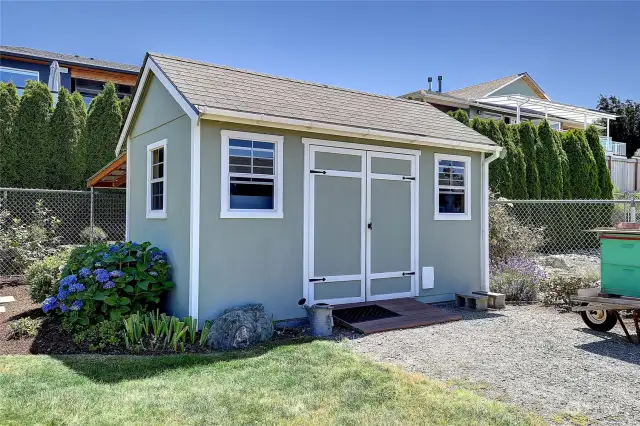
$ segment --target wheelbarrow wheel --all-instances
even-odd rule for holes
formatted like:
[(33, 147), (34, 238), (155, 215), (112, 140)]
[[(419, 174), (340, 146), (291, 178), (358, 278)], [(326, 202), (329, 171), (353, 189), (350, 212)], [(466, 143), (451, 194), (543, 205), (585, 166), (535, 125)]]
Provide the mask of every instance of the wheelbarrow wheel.
[(583, 320), (588, 327), (596, 331), (607, 332), (614, 328), (617, 322), (617, 318), (613, 311), (599, 310), (592, 311), (582, 311), (581, 314)]

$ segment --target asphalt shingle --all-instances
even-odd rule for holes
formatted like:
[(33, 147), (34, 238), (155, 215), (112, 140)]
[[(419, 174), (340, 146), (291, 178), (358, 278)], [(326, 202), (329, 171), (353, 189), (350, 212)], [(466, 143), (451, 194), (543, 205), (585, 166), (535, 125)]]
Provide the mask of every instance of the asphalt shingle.
[(191, 104), (197, 107), (208, 107), (304, 120), (443, 139), (459, 142), (494, 145), (492, 141), (426, 103), (393, 97), (373, 94), (243, 70), (160, 54), (151, 53), (150, 57)]
[(515, 74), (486, 82), (446, 92), (446, 94), (456, 97), (468, 100), (473, 100), (484, 97), (488, 94), (494, 91), (520, 76), (524, 75), (524, 73), (520, 74)]

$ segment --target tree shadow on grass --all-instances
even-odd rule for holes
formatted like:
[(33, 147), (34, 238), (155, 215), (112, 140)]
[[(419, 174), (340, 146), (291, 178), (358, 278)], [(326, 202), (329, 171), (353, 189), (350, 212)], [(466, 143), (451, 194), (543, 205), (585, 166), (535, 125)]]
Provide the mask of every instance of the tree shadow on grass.
[[(580, 331), (601, 338), (601, 340), (577, 345), (575, 347), (597, 355), (613, 358), (632, 364), (640, 365), (640, 345), (630, 343), (624, 334), (599, 332), (586, 328), (577, 328), (576, 331)], [(635, 342), (637, 337), (632, 335)]]
[(248, 349), (195, 354), (147, 355), (88, 355), (84, 354), (72, 355), (49, 355), (53, 358), (63, 363), (66, 367), (96, 383), (105, 384), (113, 384), (128, 381), (147, 379), (172, 371), (184, 369), (191, 369), (239, 360), (258, 357), (267, 353), (278, 347), (293, 346), (309, 343), (315, 339), (304, 337), (284, 342), (271, 342)]

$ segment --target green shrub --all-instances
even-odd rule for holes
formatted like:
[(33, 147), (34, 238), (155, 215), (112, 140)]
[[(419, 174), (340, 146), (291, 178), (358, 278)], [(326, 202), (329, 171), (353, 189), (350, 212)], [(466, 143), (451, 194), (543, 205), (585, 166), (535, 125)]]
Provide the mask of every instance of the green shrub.
[[(509, 167), (509, 158), (503, 159), (495, 159), (489, 166), (489, 186), (492, 191), (502, 197), (508, 198), (512, 198), (513, 194), (512, 187), (512, 178)], [(482, 134), (497, 144), (507, 149), (507, 157), (509, 154), (509, 150), (507, 147), (498, 123), (494, 120), (482, 120), (475, 116), (471, 123), (471, 127), (478, 132)]]
[(514, 207), (512, 204), (503, 203), (492, 205), (489, 211), (489, 240), (491, 261), (494, 263), (506, 262), (510, 258), (523, 256), (534, 251), (544, 243), (544, 234), (541, 229), (526, 226), (517, 219), (511, 212)]
[(470, 125), (469, 117), (468, 113), (465, 110), (459, 109), (454, 112), (450, 110), (447, 114), (455, 119), (460, 122), (468, 126)]
[(585, 136), (595, 161), (597, 170), (599, 191), (600, 191), (599, 198), (605, 200), (609, 200), (613, 199), (613, 186), (610, 172), (608, 168), (605, 151), (600, 142), (600, 135), (598, 130), (592, 125), (587, 128), (585, 132)]
[(543, 303), (550, 305), (560, 303), (567, 305), (571, 303), (570, 298), (572, 295), (576, 295), (579, 289), (590, 288), (597, 286), (598, 278), (586, 276), (586, 277), (569, 274), (557, 274), (546, 280), (541, 284), (539, 289), (543, 296)]
[[(93, 231), (93, 244), (101, 244), (107, 242), (108, 237), (105, 231), (101, 227), (94, 226)], [(91, 244), (91, 227), (85, 227), (79, 234), (80, 239), (82, 240), (84, 244)]]
[(55, 312), (67, 317), (72, 324), (86, 325), (98, 323), (106, 319), (117, 320), (132, 312), (144, 312), (156, 306), (160, 301), (161, 295), (175, 286), (169, 279), (171, 267), (167, 261), (166, 253), (146, 242), (142, 244), (130, 242), (108, 246), (102, 245), (92, 246), (72, 254), (68, 263), (63, 270), (56, 297), (49, 297), (43, 303), (43, 312)]
[(25, 274), (26, 281), (29, 286), (29, 293), (32, 300), (36, 303), (40, 303), (48, 297), (56, 295), (58, 291), (58, 282), (61, 277), (61, 271), (68, 261), (72, 250), (67, 250), (33, 263), (26, 269)]
[(120, 107), (120, 102), (117, 96), (116, 89), (113, 83), (107, 82), (100, 94), (93, 99), (87, 116), (86, 125), (87, 169), (85, 172), (86, 177), (93, 175), (112, 160), (119, 136), (122, 119), (122, 113)]
[(27, 317), (16, 320), (9, 322), (9, 339), (19, 339), (23, 337), (35, 337), (42, 323), (42, 318), (32, 318)]
[(71, 327), (74, 341), (77, 344), (88, 343), (88, 349), (93, 351), (103, 349), (108, 346), (118, 346), (122, 344), (123, 340), (123, 324), (122, 320), (106, 320), (84, 327)]
[(19, 153), (19, 147), (14, 144), (14, 140), (11, 136), (18, 110), (20, 101), (15, 85), (10, 82), (8, 83), (0, 82), (0, 187), (15, 187), (19, 186), (19, 173), (18, 169)]
[(517, 124), (520, 146), (525, 157), (526, 169), (527, 194), (529, 199), (537, 200), (541, 198), (540, 182), (539, 173), (537, 165), (537, 157), (539, 149), (539, 145), (536, 127), (530, 122), (525, 122), (518, 125)]
[(568, 161), (568, 170), (569, 184), (571, 187), (571, 194), (573, 199), (597, 199), (600, 195), (596, 163), (583, 131), (579, 130), (570, 130), (563, 135), (563, 148), (566, 153)]
[(528, 199), (527, 185), (526, 180), (526, 164), (524, 155), (519, 145), (519, 135), (516, 126), (508, 126), (503, 122), (499, 122), (498, 126), (501, 133), (504, 145), (507, 151), (507, 158), (508, 166), (512, 181), (511, 185), (512, 189), (511, 199), (520, 200)]
[(537, 159), (537, 163), (541, 189), (541, 197), (544, 199), (561, 199), (563, 191), (562, 170), (560, 153), (558, 150), (558, 145), (554, 136), (555, 132), (550, 126), (547, 120), (543, 120), (538, 127), (538, 135), (540, 143)]
[(523, 302), (534, 302), (538, 300), (538, 293), (539, 287), (548, 277), (546, 273), (536, 264), (532, 260), (525, 258), (512, 258), (505, 262), (492, 266), (490, 285), (491, 291), (497, 292), (505, 294), (506, 301)]

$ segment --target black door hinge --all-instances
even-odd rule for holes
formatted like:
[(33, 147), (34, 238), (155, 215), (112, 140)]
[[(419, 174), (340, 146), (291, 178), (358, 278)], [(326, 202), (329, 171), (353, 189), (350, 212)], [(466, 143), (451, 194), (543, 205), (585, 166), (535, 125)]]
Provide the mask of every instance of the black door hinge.
[(326, 278), (322, 277), (324, 278), (313, 278), (309, 279), (309, 282), (317, 282), (321, 281), (322, 282), (326, 281)]
[(374, 229), (373, 228), (372, 222), (369, 222), (367, 226), (368, 229), (370, 230)]
[(310, 170), (310, 173), (315, 174), (326, 174), (326, 171), (322, 170)]
[(403, 271), (402, 276), (411, 276), (415, 275), (415, 272), (404, 272)]
[(410, 180), (415, 181), (415, 177), (405, 176), (403, 176), (402, 179), (405, 180)]

